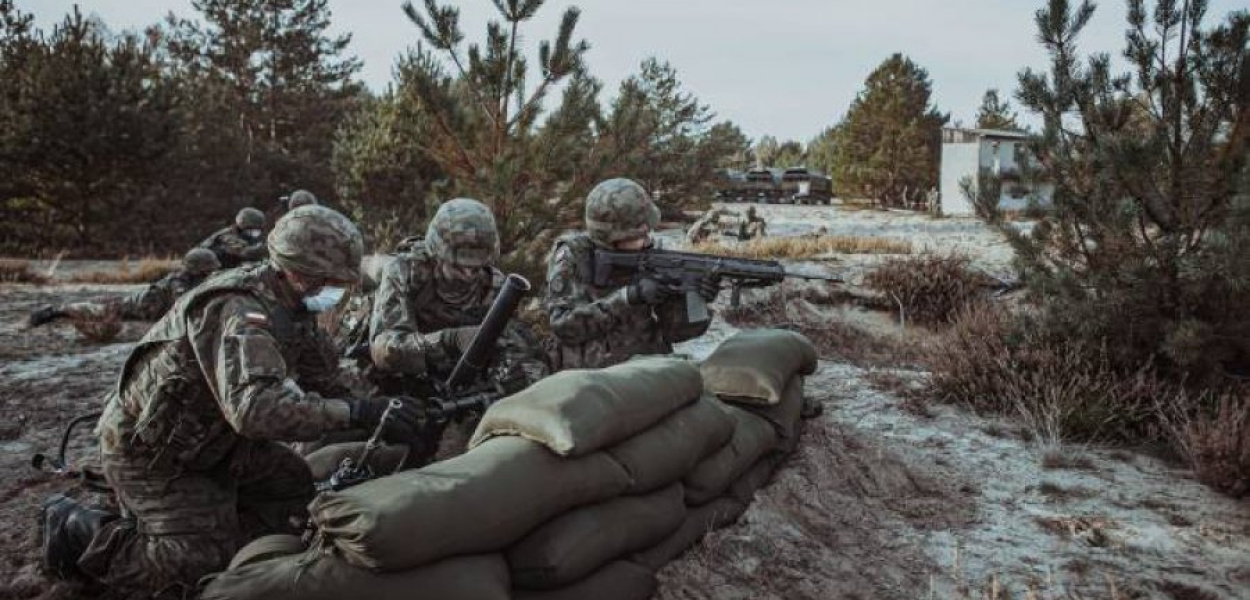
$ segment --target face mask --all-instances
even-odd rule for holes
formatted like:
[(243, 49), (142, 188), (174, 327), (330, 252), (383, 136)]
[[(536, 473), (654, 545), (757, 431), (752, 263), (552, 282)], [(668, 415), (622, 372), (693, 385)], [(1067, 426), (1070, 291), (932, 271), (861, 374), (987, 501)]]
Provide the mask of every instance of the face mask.
[(243, 232), (245, 236), (251, 239), (255, 240), (260, 238), (263, 232), (259, 229), (248, 229)]
[(341, 300), (345, 293), (345, 288), (329, 286), (323, 286), (317, 293), (311, 296), (304, 297), (303, 302), (308, 311), (315, 312), (322, 312), (330, 309), (336, 306)]

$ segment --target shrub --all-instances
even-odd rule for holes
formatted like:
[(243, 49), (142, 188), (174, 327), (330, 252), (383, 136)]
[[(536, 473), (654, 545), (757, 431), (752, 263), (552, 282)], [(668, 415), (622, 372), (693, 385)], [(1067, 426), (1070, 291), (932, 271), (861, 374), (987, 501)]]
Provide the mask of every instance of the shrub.
[(133, 269), (128, 259), (123, 259), (117, 269), (113, 271), (95, 271), (69, 276), (66, 281), (73, 283), (108, 284), (133, 284), (154, 282), (182, 266), (179, 260), (167, 259), (143, 258)]
[(753, 259), (802, 259), (837, 253), (844, 254), (910, 254), (913, 250), (911, 242), (907, 240), (888, 237), (862, 236), (838, 236), (821, 235), (817, 236), (783, 237), (767, 237), (755, 239), (743, 244), (728, 245), (715, 242), (705, 242), (694, 245), (693, 250), (697, 252)]
[(989, 278), (970, 269), (968, 257), (956, 254), (945, 255), (924, 254), (913, 257), (889, 259), (866, 276), (864, 285), (885, 295), (896, 309), (901, 310), (904, 321), (909, 320), (928, 325), (948, 324), (964, 309), (981, 297), (985, 286), (992, 282)]
[(23, 283), (42, 284), (47, 283), (47, 277), (33, 270), (28, 260), (12, 259), (0, 259), (0, 282), (9, 283)]
[(1181, 433), (1184, 437), (1182, 441), (1198, 480), (1220, 491), (1235, 497), (1244, 497), (1250, 490), (1250, 399), (1244, 396), (1226, 394), (1221, 396), (1213, 409), (1194, 418)]

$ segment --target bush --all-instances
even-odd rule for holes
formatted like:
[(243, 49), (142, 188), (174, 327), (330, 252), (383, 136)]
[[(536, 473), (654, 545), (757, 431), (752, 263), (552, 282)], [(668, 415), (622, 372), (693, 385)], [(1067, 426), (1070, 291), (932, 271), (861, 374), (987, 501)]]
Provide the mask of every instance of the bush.
[(45, 275), (35, 272), (28, 261), (15, 259), (0, 259), (0, 282), (9, 283), (23, 283), (42, 284), (47, 283), (47, 278)]
[(1013, 316), (998, 307), (978, 306), (964, 311), (938, 341), (927, 348), (926, 361), (932, 373), (927, 390), (938, 400), (964, 404), (978, 410), (1018, 416), (1039, 436), (1050, 439), (1137, 441), (1158, 436), (1163, 430), (1156, 417), (1156, 398), (1179, 392), (1156, 377), (1148, 364), (1129, 376), (1112, 368), (1106, 347), (1089, 345), (1076, 339), (1051, 337), (1035, 316)]
[(149, 283), (158, 280), (179, 268), (181, 264), (180, 260), (166, 259), (144, 258), (133, 269), (128, 259), (123, 259), (117, 269), (113, 271), (94, 271), (70, 276), (66, 280), (71, 283), (108, 284), (130, 284)]
[(901, 311), (904, 319), (927, 325), (947, 325), (963, 310), (981, 297), (984, 287), (993, 283), (988, 277), (971, 270), (969, 257), (956, 254), (946, 255), (925, 254), (914, 257), (889, 259), (865, 277), (865, 285), (885, 295), (892, 305)]
[(1183, 443), (1198, 480), (1222, 492), (1235, 497), (1244, 497), (1250, 490), (1250, 398), (1226, 393), (1221, 397), (1214, 409), (1193, 419), (1183, 431)]
[(728, 245), (712, 242), (706, 242), (694, 245), (693, 251), (704, 253), (755, 259), (801, 259), (836, 253), (845, 254), (910, 254), (913, 250), (911, 242), (907, 240), (887, 237), (863, 236), (838, 236), (821, 235), (817, 236), (785, 237), (768, 237), (755, 239), (744, 244)]

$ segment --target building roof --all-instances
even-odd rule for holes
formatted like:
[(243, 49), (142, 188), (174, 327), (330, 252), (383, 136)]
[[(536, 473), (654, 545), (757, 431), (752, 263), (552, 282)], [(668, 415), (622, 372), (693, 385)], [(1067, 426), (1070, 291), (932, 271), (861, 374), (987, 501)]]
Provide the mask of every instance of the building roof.
[(962, 128), (950, 127), (943, 127), (944, 133), (949, 132), (957, 132), (965, 135), (969, 135), (984, 138), (1024, 139), (1030, 137), (1028, 133), (1020, 131), (995, 129)]

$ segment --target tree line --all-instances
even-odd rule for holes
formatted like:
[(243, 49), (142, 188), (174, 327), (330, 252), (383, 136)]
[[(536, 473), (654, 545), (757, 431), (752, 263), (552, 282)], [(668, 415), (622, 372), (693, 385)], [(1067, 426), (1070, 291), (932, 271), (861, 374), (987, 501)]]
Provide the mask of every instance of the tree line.
[(0, 0), (0, 187), (0, 253), (95, 255), (179, 252), (230, 221), (237, 209), (250, 205), (278, 215), (277, 198), (299, 187), (354, 215), (376, 249), (421, 230), (433, 206), (455, 196), (475, 196), (491, 205), (499, 219), (506, 251), (518, 251), (578, 222), (583, 194), (600, 179), (627, 174), (644, 182), (670, 213), (710, 195), (715, 169), (748, 152), (749, 139), (683, 88), (675, 67), (657, 58), (648, 59), (604, 102), (604, 84), (590, 73), (584, 60), (590, 44), (577, 37), (578, 9), (567, 9), (555, 37), (527, 47), (524, 27), (542, 7), (542, 0), (500, 0), (482, 39), (473, 43), (460, 27), (458, 9), (429, 0), (403, 6), (417, 42), (398, 59), (388, 88), (372, 93), (357, 79), (362, 63), (347, 53), (350, 35), (331, 36), (328, 0), (194, 0), (192, 17), (172, 15), (140, 32), (118, 32), (75, 9), (47, 32), (10, 0)]

